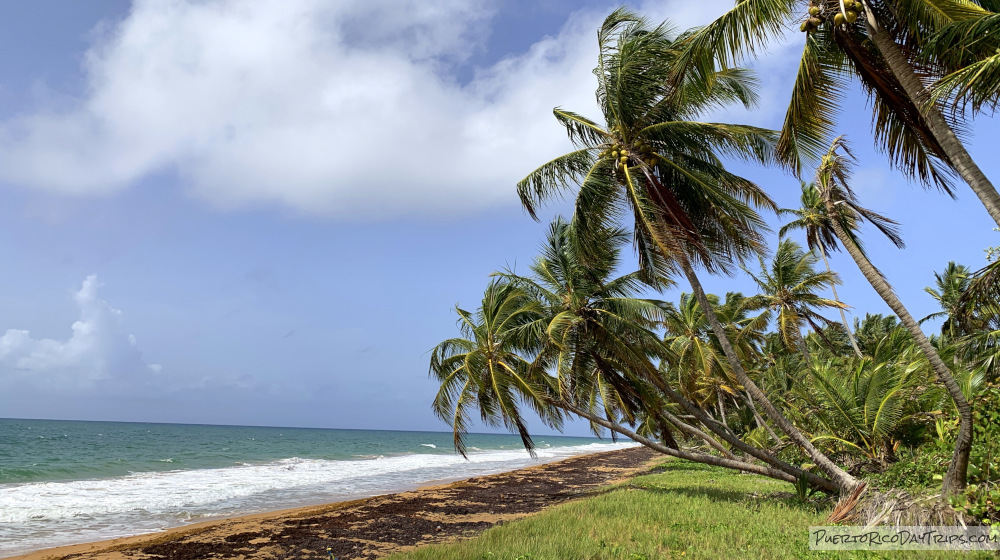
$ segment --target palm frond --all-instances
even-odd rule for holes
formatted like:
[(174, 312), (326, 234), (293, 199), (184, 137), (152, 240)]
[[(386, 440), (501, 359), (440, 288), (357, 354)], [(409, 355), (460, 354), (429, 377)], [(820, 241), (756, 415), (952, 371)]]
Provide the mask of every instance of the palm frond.
[(777, 155), (780, 160), (794, 169), (797, 173), (801, 173), (803, 159), (817, 159), (824, 153), (835, 128), (835, 119), (844, 100), (844, 86), (841, 74), (844, 67), (844, 57), (841, 51), (819, 36), (819, 32), (807, 35), (788, 107), (777, 145)]
[(546, 200), (560, 196), (582, 180), (594, 166), (596, 160), (589, 149), (581, 149), (558, 157), (540, 166), (517, 184), (517, 191), (523, 206), (533, 219), (537, 219), (536, 209), (537, 205)]

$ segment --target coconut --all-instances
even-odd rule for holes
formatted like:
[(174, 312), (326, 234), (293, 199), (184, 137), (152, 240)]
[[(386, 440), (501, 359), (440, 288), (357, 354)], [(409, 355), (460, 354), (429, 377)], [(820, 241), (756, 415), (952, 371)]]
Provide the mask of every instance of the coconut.
[(804, 32), (808, 32), (810, 28), (809, 22), (808, 21), (804, 21), (800, 26), (800, 31)]
[(822, 24), (822, 20), (816, 17), (813, 17), (808, 20), (808, 23), (813, 27), (817, 27), (817, 28)]
[(858, 16), (857, 12), (850, 10), (846, 12), (845, 17), (848, 23), (852, 23), (852, 24), (857, 20)]
[(818, 16), (820, 12), (820, 8), (816, 6), (814, 6), (809, 8), (808, 13), (812, 16)]
[(834, 24), (835, 26), (839, 26), (844, 24), (846, 20), (846, 17), (841, 13), (837, 13), (834, 17)]

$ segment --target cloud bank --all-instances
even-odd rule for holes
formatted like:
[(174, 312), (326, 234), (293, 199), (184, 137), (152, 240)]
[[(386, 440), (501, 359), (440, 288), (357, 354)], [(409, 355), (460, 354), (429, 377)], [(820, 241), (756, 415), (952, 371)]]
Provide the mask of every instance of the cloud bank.
[(344, 216), (383, 216), (404, 213), (459, 212), (514, 200), (513, 183), (540, 162), (568, 147), (564, 135), (549, 117), (552, 106), (564, 104), (587, 110), (594, 104), (591, 69), (596, 56), (595, 21), (570, 21), (559, 35), (538, 41), (528, 52), (479, 71), (469, 83), (459, 84), (450, 72), (483, 43), (491, 13), (485, 2), (460, 0), (415, 1), (221, 0), (212, 1), (138, 0), (125, 19), (102, 34), (85, 56), (87, 93), (66, 109), (37, 112), (0, 123), (0, 180), (12, 184), (77, 195), (114, 193), (158, 172), (177, 173), (192, 194), (224, 208), (276, 202), (302, 212)]
[[(112, 194), (159, 173), (175, 174), (190, 194), (223, 208), (277, 204), (304, 213), (363, 219), (401, 215), (457, 214), (499, 204), (516, 204), (513, 185), (533, 168), (570, 148), (564, 133), (550, 116), (552, 107), (563, 106), (587, 114), (595, 114), (593, 67), (597, 56), (595, 29), (611, 9), (573, 14), (557, 34), (541, 38), (528, 49), (475, 72), (471, 80), (461, 84), (455, 76), (461, 64), (485, 47), (493, 12), (486, 0), (206, 0), (136, 0), (125, 19), (103, 27), (84, 57), (86, 92), (73, 102), (0, 122), (0, 182), (72, 195)], [(704, 23), (728, 7), (722, 0), (649, 6), (653, 20), (669, 16), (681, 27)]]
[(146, 363), (137, 347), (135, 336), (123, 331), (122, 312), (98, 297), (99, 282), (96, 275), (90, 275), (84, 281), (81, 288), (72, 295), (79, 312), (79, 319), (71, 325), (72, 335), (65, 341), (44, 338), (36, 340), (28, 330), (8, 329), (0, 338), (0, 379), (10, 384), (24, 384), (35, 388), (59, 392), (74, 392), (92, 389), (100, 385), (115, 385), (119, 389), (152, 383), (160, 372), (160, 365)]

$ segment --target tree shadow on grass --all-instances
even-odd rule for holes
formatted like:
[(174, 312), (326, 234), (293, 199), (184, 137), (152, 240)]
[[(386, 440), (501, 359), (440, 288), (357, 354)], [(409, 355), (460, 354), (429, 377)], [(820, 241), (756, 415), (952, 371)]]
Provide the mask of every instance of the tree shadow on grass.
[(722, 502), (741, 506), (752, 511), (760, 511), (765, 503), (779, 503), (790, 509), (816, 514), (820, 513), (835, 504), (833, 498), (827, 497), (801, 500), (795, 495), (789, 492), (744, 492), (703, 486), (698, 484), (666, 487), (653, 484), (634, 483), (626, 486), (626, 488), (648, 492), (673, 495), (679, 495), (694, 499), (705, 499), (715, 502)]

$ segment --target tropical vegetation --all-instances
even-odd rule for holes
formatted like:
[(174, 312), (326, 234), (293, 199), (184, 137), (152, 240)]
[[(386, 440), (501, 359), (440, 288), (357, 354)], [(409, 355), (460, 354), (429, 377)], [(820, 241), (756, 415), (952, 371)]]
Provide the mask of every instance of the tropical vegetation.
[[(706, 27), (676, 34), (623, 8), (612, 13), (598, 30), (597, 119), (556, 107), (554, 114), (576, 148), (532, 170), (516, 187), (523, 206), (533, 218), (547, 201), (573, 194), (573, 215), (552, 221), (540, 253), (525, 274), (510, 268), (493, 273), (477, 309), (456, 308), (460, 333), (432, 350), (429, 373), (439, 384), (433, 411), (453, 428), (456, 448), (465, 455), (464, 435), (478, 422), (518, 432), (529, 452), (534, 448), (526, 413), (557, 430), (572, 418), (586, 421), (596, 435), (623, 436), (667, 456), (789, 483), (801, 497), (816, 492), (855, 500), (870, 486), (936, 494), (969, 521), (1000, 522), (1000, 280), (998, 260), (978, 271), (950, 262), (926, 290), (942, 309), (918, 322), (865, 250), (862, 227), (871, 225), (897, 247), (904, 247), (896, 221), (864, 206), (852, 186), (853, 155), (843, 137), (827, 138), (835, 125), (831, 112), (844, 78), (859, 76), (874, 102), (878, 140), (893, 161), (914, 178), (949, 190), (952, 173), (966, 179), (989, 205), (990, 189), (963, 158), (941, 124), (946, 108), (957, 119), (964, 92), (927, 100), (931, 89), (907, 87), (908, 73), (942, 77), (959, 64), (931, 49), (945, 41), (960, 42), (954, 25), (996, 7), (954, 0), (832, 3), (807, 6), (806, 49), (783, 130), (700, 120), (713, 108), (756, 104), (754, 76), (732, 62), (760, 49), (796, 11), (798, 4), (742, 0), (733, 10)], [(805, 161), (814, 164), (812, 182), (801, 182), (801, 207), (781, 210), (762, 187), (726, 167), (734, 158), (755, 165), (787, 165), (801, 174)], [(893, 313), (848, 321), (828, 256), (842, 249)], [(730, 274), (747, 273), (756, 293), (708, 294), (702, 282), (704, 274)], [(787, 218), (773, 253), (768, 250), (766, 214)], [(939, 331), (925, 334), (921, 322), (942, 321)], [(638, 256), (631, 271), (623, 254), (630, 246)], [(663, 295), (683, 282), (675, 302)], [(921, 72), (929, 59), (936, 74)], [(792, 238), (804, 233), (804, 247)]]

